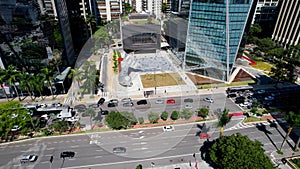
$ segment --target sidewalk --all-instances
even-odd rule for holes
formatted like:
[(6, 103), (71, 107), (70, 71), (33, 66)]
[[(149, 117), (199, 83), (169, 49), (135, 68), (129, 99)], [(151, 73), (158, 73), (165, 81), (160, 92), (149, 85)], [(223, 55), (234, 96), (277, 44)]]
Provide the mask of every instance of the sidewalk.
[(178, 169), (176, 168), (181, 169), (213, 169), (212, 167), (208, 165), (205, 161), (202, 160), (198, 162), (197, 161), (197, 165), (193, 160), (193, 163), (192, 161), (190, 166), (189, 162), (187, 163), (183, 163), (168, 165), (160, 166), (156, 166), (145, 168), (146, 169)]

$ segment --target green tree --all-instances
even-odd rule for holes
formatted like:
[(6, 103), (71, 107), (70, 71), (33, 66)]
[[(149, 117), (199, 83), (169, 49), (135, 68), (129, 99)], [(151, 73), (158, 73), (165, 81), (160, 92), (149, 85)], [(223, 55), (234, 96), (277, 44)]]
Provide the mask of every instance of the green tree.
[(148, 119), (150, 123), (157, 123), (160, 117), (158, 113), (150, 112), (148, 115)]
[(222, 136), (224, 129), (225, 126), (230, 122), (231, 118), (232, 117), (228, 115), (229, 110), (225, 109), (224, 108), (223, 112), (219, 112), (217, 113), (218, 115), (218, 124), (217, 122), (218, 127), (222, 127), (220, 129), (220, 137)]
[(95, 41), (95, 45), (98, 46), (99, 43), (101, 49), (102, 47), (103, 49), (103, 45), (106, 46), (104, 45), (109, 45), (110, 43), (111, 38), (110, 37), (108, 30), (108, 29), (105, 28), (107, 27), (101, 26), (93, 35), (94, 38), (96, 42)]
[(144, 122), (144, 118), (142, 117), (138, 117), (138, 122), (141, 124), (145, 123)]
[(21, 73), (20, 71), (16, 70), (16, 67), (9, 65), (11, 66), (8, 66), (7, 72), (6, 70), (7, 75), (9, 75), (7, 80), (11, 87), (12, 86), (14, 90), (15, 93), (16, 91), (17, 96), (19, 99), (20, 101), (21, 99), (19, 95), (19, 92), (15, 84), (15, 83), (20, 81)]
[(93, 128), (92, 119), (93, 121), (93, 119), (96, 115), (96, 113), (94, 109), (90, 107), (88, 108), (87, 108), (85, 112), (89, 117), (91, 128), (92, 130)]
[(216, 168), (228, 169), (239, 168), (252, 168), (252, 169), (256, 168), (273, 169), (274, 167), (270, 160), (264, 153), (264, 149), (262, 148), (263, 144), (258, 141), (254, 141), (250, 140), (247, 136), (244, 136), (239, 133), (233, 135), (220, 137), (214, 141), (212, 145), (209, 149), (209, 156), (211, 160), (216, 166)]
[(105, 121), (110, 128), (118, 130), (123, 129), (125, 129), (129, 127), (130, 125), (130, 121), (123, 116), (120, 112), (113, 111), (111, 112), (106, 116)]
[(34, 88), (36, 90), (37, 90), (42, 100), (46, 99), (44, 98), (42, 93), (44, 85), (44, 75), (41, 73), (37, 73), (39, 74), (36, 74), (32, 80), (33, 80)]
[(197, 111), (197, 115), (203, 118), (203, 119), (207, 117), (209, 113), (209, 109), (205, 108), (199, 108)]
[(62, 133), (67, 131), (69, 129), (69, 125), (67, 121), (61, 120), (63, 121), (57, 120), (59, 121), (55, 121), (52, 125), (52, 127), (54, 130), (59, 132), (59, 134), (63, 134)]
[(20, 102), (16, 101), (12, 101), (8, 102), (0, 103), (0, 122), (1, 120), (0, 127), (0, 137), (6, 139), (4, 140), (8, 141), (8, 136), (11, 135), (11, 140), (14, 138), (15, 132), (11, 132), (13, 126), (17, 126), (21, 129), (19, 130), (26, 132), (27, 128), (26, 127), (29, 123), (30, 125), (30, 116), (27, 112), (27, 110), (23, 108), (23, 106)]
[(26, 73), (22, 73), (22, 77), (21, 75), (20, 80), (19, 86), (21, 90), (26, 90), (27, 92), (30, 96), (31, 100), (35, 100), (34, 99), (32, 95), (32, 90), (34, 90), (34, 76), (31, 74)]
[(134, 125), (138, 122), (136, 117), (135, 116), (133, 112), (120, 112), (122, 116), (123, 115), (126, 119), (128, 119), (131, 125)]
[(68, 78), (71, 78), (69, 79), (73, 78), (73, 81), (77, 82), (78, 87), (80, 87), (80, 83), (81, 83), (83, 77), (82, 77), (84, 73), (83, 71), (79, 70), (79, 68), (74, 68), (76, 69), (71, 69), (70, 71), (70, 75), (69, 73)]
[(168, 112), (164, 111), (161, 113), (161, 114), (160, 118), (165, 121), (167, 120), (169, 115), (168, 116)]
[(47, 85), (47, 86), (49, 89), (51, 93), (53, 99), (54, 97), (53, 88), (52, 84), (54, 79), (53, 77), (54, 73), (51, 69), (47, 68), (43, 68), (41, 71), (41, 74), (43, 78), (43, 81), (46, 81)]
[(94, 16), (90, 14), (90, 15), (87, 16), (85, 20), (85, 21), (89, 27), (89, 28), (91, 39), (93, 38), (93, 33), (95, 29), (96, 20)]
[(126, 13), (130, 13), (132, 10), (132, 8), (129, 3), (125, 3), (125, 11)]
[(0, 69), (0, 82), (1, 88), (4, 90), (2, 90), (7, 100), (8, 100), (8, 96), (5, 89), (3, 84), (4, 84), (7, 79), (7, 75), (8, 76), (6, 72), (6, 70), (2, 69)]
[(161, 9), (163, 13), (166, 13), (167, 6), (166, 3), (162, 2), (162, 4)]
[[(300, 116), (299, 114), (295, 114), (295, 113), (291, 111), (287, 114), (286, 114), (285, 118), (287, 122), (289, 125), (289, 126), (288, 130), (280, 147), (279, 151), (281, 151), (282, 148), (287, 139), (292, 131), (294, 127), (300, 127)], [(297, 149), (297, 145), (298, 147), (297, 142), (294, 148)]]
[(180, 116), (180, 115), (179, 111), (175, 110), (173, 111), (172, 112), (170, 118), (173, 120), (177, 120)]
[(186, 119), (186, 120), (190, 119), (193, 115), (193, 113), (188, 109), (183, 109), (181, 113), (180, 112), (180, 117)]
[(257, 45), (258, 45), (257, 49), (263, 52), (268, 52), (275, 47), (275, 42), (271, 41), (273, 40), (269, 38), (264, 38), (259, 40)]
[(140, 163), (137, 167), (136, 165), (136, 169), (142, 169), (142, 165)]

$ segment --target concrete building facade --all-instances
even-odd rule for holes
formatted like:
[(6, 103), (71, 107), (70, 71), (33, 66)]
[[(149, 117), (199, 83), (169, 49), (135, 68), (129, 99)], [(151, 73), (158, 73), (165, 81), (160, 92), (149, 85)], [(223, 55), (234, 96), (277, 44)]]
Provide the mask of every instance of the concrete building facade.
[(300, 1), (298, 0), (286, 0), (282, 2), (282, 3), (278, 17), (273, 34), (272, 35), (272, 39), (279, 44), (280, 44), (286, 48), (287, 47), (291, 45), (295, 45), (300, 44)]

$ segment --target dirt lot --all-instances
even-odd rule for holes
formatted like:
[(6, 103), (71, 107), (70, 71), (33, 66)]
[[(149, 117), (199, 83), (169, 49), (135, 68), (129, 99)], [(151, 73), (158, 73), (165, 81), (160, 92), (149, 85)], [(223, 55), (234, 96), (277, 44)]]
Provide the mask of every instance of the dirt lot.
[(140, 75), (143, 87), (144, 88), (151, 88), (157, 86), (155, 87), (168, 86), (180, 85), (184, 85), (186, 84), (185, 82), (178, 73), (155, 73), (157, 74), (152, 73), (150, 74), (148, 74)]

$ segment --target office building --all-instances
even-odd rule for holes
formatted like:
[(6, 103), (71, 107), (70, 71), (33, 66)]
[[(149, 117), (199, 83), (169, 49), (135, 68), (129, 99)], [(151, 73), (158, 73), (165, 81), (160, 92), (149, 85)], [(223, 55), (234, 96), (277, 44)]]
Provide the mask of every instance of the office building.
[(96, 11), (95, 12), (96, 18), (101, 18), (102, 21), (111, 21), (117, 19), (119, 19), (120, 15), (121, 14), (122, 14), (124, 9), (124, 5), (122, 1), (123, 0), (96, 0), (96, 4), (95, 2), (96, 7)]
[(184, 69), (205, 76), (227, 82), (229, 80), (233, 67), (247, 23), (252, 23), (251, 22), (247, 22), (252, 4), (252, 0), (193, 0), (190, 5), (190, 11), (186, 47), (184, 61)]
[(273, 34), (272, 33), (272, 38), (276, 43), (280, 44), (286, 48), (287, 47), (291, 45), (293, 46), (299, 44), (300, 40), (300, 1), (298, 0), (286, 0), (282, 2), (282, 3), (278, 17)]

